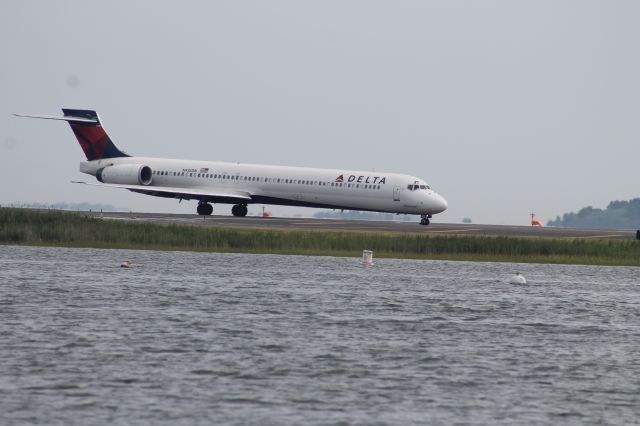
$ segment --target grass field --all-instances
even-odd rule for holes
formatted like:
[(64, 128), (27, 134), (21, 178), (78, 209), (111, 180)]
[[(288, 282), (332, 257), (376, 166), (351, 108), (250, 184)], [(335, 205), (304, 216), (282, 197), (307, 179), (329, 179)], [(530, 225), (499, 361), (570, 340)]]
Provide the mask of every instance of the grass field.
[(640, 266), (640, 242), (631, 241), (475, 236), (453, 236), (376, 232), (225, 229), (184, 225), (161, 225), (108, 220), (84, 216), (78, 213), (7, 208), (0, 208), (0, 244), (136, 249), (288, 254), (350, 256), (361, 256), (363, 249), (373, 250), (376, 257), (486, 261)]

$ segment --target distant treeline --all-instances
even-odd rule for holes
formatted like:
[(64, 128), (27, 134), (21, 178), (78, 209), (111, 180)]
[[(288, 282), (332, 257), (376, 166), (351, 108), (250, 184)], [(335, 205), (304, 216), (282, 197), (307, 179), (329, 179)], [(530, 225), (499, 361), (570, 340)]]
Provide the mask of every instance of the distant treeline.
[(604, 210), (588, 206), (575, 213), (565, 213), (562, 218), (558, 217), (554, 220), (548, 221), (548, 226), (587, 228), (633, 229), (640, 229), (640, 198), (636, 198), (629, 201), (612, 201)]
[(0, 244), (133, 249), (287, 254), (347, 256), (360, 257), (364, 249), (373, 250), (375, 257), (485, 261), (618, 265), (640, 266), (640, 242), (633, 240), (622, 241), (606, 240), (527, 238), (478, 236), (426, 235), (422, 233), (398, 233), (380, 232), (235, 229), (188, 225), (163, 225), (106, 219), (85, 216), (80, 213), (7, 208), (0, 208)]
[(30, 202), (16, 202), (6, 205), (2, 205), (2, 207), (30, 208), (39, 209), (53, 209), (58, 210), (81, 211), (93, 211), (116, 212), (125, 212), (130, 210), (119, 207), (116, 207), (109, 204), (80, 202), (76, 203), (58, 202), (52, 203)]

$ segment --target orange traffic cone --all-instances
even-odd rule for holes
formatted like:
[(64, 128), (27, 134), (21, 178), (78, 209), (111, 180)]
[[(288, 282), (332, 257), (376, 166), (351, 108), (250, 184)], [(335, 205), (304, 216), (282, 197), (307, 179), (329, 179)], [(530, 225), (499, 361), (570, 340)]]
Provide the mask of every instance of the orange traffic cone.
[(532, 219), (531, 220), (531, 226), (542, 227), (544, 226), (542, 222), (535, 218), (535, 213), (531, 212), (533, 213), (530, 213)]

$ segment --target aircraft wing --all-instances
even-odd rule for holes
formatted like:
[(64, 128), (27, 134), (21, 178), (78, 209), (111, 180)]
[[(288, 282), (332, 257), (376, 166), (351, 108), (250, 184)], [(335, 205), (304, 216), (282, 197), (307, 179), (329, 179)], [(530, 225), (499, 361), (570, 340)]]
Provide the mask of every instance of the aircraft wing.
[(116, 184), (90, 183), (78, 181), (71, 181), (74, 183), (95, 186), (120, 188), (148, 195), (152, 195), (180, 199), (198, 199), (225, 202), (229, 202), (246, 203), (252, 200), (251, 194), (245, 191), (219, 190), (213, 190), (190, 188), (155, 186), (134, 185)]

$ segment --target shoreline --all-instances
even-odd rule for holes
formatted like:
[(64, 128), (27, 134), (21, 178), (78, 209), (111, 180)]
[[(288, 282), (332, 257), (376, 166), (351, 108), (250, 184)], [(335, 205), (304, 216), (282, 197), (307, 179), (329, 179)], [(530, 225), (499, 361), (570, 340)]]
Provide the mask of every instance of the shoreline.
[(617, 266), (640, 266), (640, 245), (637, 241), (591, 240), (564, 238), (452, 235), (432, 235), (403, 233), (359, 231), (280, 229), (204, 228), (190, 225), (135, 223), (116, 220), (105, 220), (72, 212), (50, 211), (36, 211), (24, 209), (2, 208), (0, 212), (0, 245), (175, 251), (354, 257), (362, 257), (362, 250), (373, 250), (375, 258), (385, 258), (493, 262), (562, 264)]

